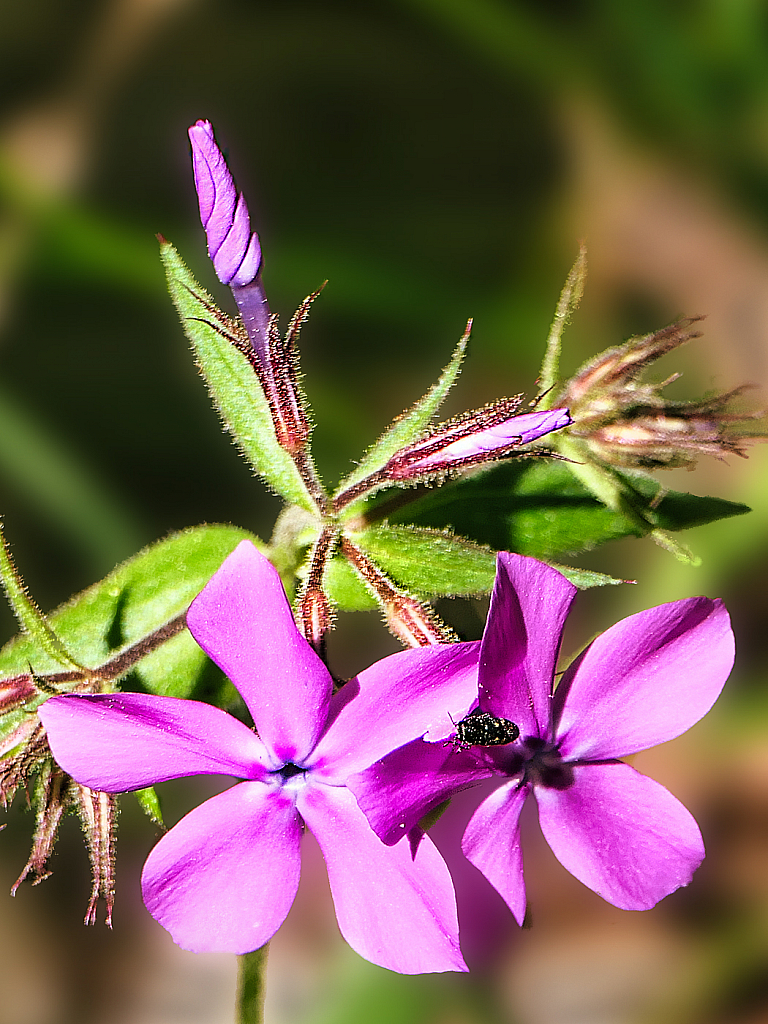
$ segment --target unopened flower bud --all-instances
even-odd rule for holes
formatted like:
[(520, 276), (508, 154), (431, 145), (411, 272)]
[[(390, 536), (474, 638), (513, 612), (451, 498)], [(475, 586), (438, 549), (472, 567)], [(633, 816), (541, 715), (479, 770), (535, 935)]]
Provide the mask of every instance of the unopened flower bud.
[(209, 253), (219, 280), (231, 288), (251, 348), (245, 353), (258, 376), (270, 408), (278, 443), (293, 455), (299, 455), (300, 469), (308, 479), (312, 477), (301, 458), (310, 430), (296, 380), (296, 359), (293, 346), (301, 324), (306, 317), (312, 298), (305, 300), (291, 325), (285, 342), (280, 338), (275, 319), (271, 316), (261, 277), (262, 256), (258, 235), (251, 230), (249, 214), (243, 195), (238, 192), (224, 157), (218, 147), (210, 122), (200, 120), (189, 129), (195, 179), (201, 219), (206, 232)]
[(210, 122), (200, 120), (188, 130), (192, 147), (194, 174), (201, 219), (207, 237), (209, 254), (220, 281), (225, 284), (240, 287), (247, 285), (257, 276), (261, 266), (261, 252), (258, 235), (251, 231), (248, 211), (243, 195), (238, 193), (224, 157), (218, 148)]
[(561, 408), (514, 415), (514, 410), (520, 405), (520, 399), (503, 399), (482, 409), (472, 411), (439, 426), (425, 438), (403, 448), (390, 459), (383, 471), (386, 477), (393, 480), (413, 479), (427, 474), (444, 472), (516, 454), (518, 449), (572, 423), (568, 409)]

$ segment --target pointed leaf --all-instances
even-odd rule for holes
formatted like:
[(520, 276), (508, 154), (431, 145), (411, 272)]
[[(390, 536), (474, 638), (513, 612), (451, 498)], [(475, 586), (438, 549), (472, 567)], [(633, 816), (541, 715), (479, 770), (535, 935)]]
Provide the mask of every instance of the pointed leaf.
[[(389, 510), (389, 523), (413, 523), (420, 526), (451, 529), (498, 550), (510, 550), (549, 561), (560, 556), (576, 554), (611, 540), (632, 535), (641, 536), (648, 531), (627, 515), (610, 509), (596, 499), (576, 477), (566, 462), (533, 460), (526, 462), (508, 463), (430, 491), (403, 507)], [(666, 531), (677, 531), (748, 512), (748, 506), (712, 497), (703, 497), (671, 491), (666, 493), (652, 512), (657, 528)], [(633, 476), (627, 481), (650, 501), (658, 491), (658, 484), (653, 479)], [(368, 515), (376, 515), (375, 508)]]
[[(141, 642), (160, 627), (182, 614), (228, 555), (242, 539), (249, 538), (264, 550), (264, 545), (248, 531), (232, 526), (211, 526), (205, 525), (177, 533), (145, 549), (117, 568), (103, 580), (75, 597), (48, 616), (51, 625), (80, 662), (90, 667), (100, 666), (126, 648)], [(143, 662), (138, 663), (135, 670), (142, 684), (151, 690), (174, 696), (186, 696), (191, 692), (204, 662), (193, 648), (191, 638), (183, 641), (178, 638), (165, 642), (170, 651), (161, 655), (163, 647), (147, 657), (148, 671), (143, 674)], [(59, 671), (60, 665), (33, 637), (20, 636), (11, 640), (0, 652), (0, 674), (10, 675), (27, 669), (30, 663), (37, 674)], [(164, 657), (162, 673), (155, 659)]]
[(541, 391), (545, 392), (539, 407), (543, 409), (551, 408), (556, 396), (554, 388), (558, 381), (562, 331), (568, 323), (573, 313), (577, 309), (583, 294), (587, 270), (585, 246), (582, 242), (577, 259), (569, 273), (557, 304), (555, 314), (548, 337), (546, 349), (539, 376), (539, 383)]
[(397, 417), (381, 437), (366, 453), (354, 471), (342, 481), (335, 494), (341, 493), (384, 466), (393, 454), (409, 443), (417, 440), (435, 415), (459, 375), (466, 350), (471, 326), (471, 321), (456, 348), (450, 361), (435, 384), (413, 407)]
[(5, 537), (0, 527), (0, 580), (12, 609), (24, 633), (59, 665), (69, 669), (78, 668), (78, 663), (51, 627), (47, 620), (30, 595), (14, 563)]
[(255, 372), (248, 360), (221, 331), (228, 320), (216, 307), (210, 295), (196, 282), (173, 247), (168, 243), (161, 243), (161, 254), (166, 270), (170, 293), (182, 321), (186, 335), (191, 342), (198, 366), (207, 383), (212, 398), (226, 428), (243, 454), (253, 467), (275, 491), (286, 500), (314, 512), (316, 507), (290, 454), (278, 444), (268, 403)]
[(148, 787), (144, 789), (134, 791), (134, 794), (141, 808), (148, 817), (157, 825), (163, 826), (164, 825), (160, 801), (157, 793), (154, 787)]

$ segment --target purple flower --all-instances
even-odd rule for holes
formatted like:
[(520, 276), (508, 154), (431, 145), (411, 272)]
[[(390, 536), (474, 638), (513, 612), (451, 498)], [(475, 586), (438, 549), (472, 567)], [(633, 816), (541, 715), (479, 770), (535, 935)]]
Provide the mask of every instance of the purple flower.
[[(689, 881), (705, 854), (700, 832), (692, 816), (666, 789), (617, 759), (679, 736), (710, 710), (733, 665), (734, 644), (728, 615), (721, 602), (699, 597), (663, 605), (626, 618), (595, 639), (571, 664), (554, 691), (555, 670), (565, 621), (576, 590), (559, 572), (532, 559), (502, 552), (498, 557), (497, 576), (479, 659), (477, 689), (467, 683), (462, 704), (442, 699), (442, 727), (434, 725), (441, 699), (436, 696), (427, 732), (347, 782), (374, 828), (388, 843), (395, 840), (426, 812), (456, 792), (489, 777), (502, 783), (477, 809), (464, 834), (461, 849), (503, 897), (521, 924), (527, 907), (518, 821), (527, 797), (535, 794), (541, 828), (556, 857), (574, 876), (618, 908), (644, 910)], [(444, 741), (456, 730), (454, 725), (475, 708), (496, 718), (507, 718), (520, 728), (519, 740), (508, 744), (456, 750)]]
[(258, 235), (251, 231), (248, 210), (242, 194), (238, 195), (232, 176), (216, 143), (212, 126), (208, 121), (199, 120), (188, 130), (192, 149), (194, 174), (202, 224), (206, 232), (209, 254), (221, 283), (233, 286), (246, 286), (257, 276), (261, 265), (261, 252)]
[(455, 900), (448, 870), (430, 839), (415, 828), (397, 845), (385, 846), (374, 834), (345, 784), (347, 776), (402, 745), (411, 735), (410, 718), (439, 686), (449, 702), (474, 674), (477, 644), (457, 644), (438, 649), (404, 651), (375, 664), (332, 696), (332, 681), (326, 667), (297, 630), (276, 570), (246, 540), (229, 556), (188, 610), (188, 625), (196, 640), (237, 686), (253, 718), (255, 731), (215, 707), (200, 702), (134, 694), (52, 697), (40, 709), (54, 755), (65, 770), (94, 789), (116, 792), (146, 787), (168, 779), (199, 774), (222, 774), (245, 780), (200, 805), (171, 829), (151, 852), (142, 874), (143, 893), (148, 909), (184, 949), (244, 952), (263, 946), (280, 926), (294, 899), (299, 880), (301, 835), (305, 824), (317, 838), (326, 860), (340, 931), (352, 947), (368, 960), (404, 974), (466, 969), (459, 950)]

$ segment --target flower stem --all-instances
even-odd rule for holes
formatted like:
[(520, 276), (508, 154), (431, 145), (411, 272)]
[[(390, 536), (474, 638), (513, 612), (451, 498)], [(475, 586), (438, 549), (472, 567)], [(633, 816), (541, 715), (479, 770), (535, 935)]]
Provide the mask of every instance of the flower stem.
[(238, 987), (236, 1001), (236, 1009), (235, 1024), (262, 1024), (264, 1017), (265, 977), (268, 949), (268, 943), (262, 947), (250, 953), (239, 956)]

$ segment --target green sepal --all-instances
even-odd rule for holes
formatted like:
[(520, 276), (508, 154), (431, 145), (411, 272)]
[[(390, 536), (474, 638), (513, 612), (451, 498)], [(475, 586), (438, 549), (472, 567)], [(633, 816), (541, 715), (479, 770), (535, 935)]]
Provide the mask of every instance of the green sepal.
[[(149, 547), (118, 567), (103, 580), (79, 594), (48, 616), (49, 622), (80, 663), (93, 668), (98, 667), (127, 647), (140, 643), (166, 623), (183, 613), (231, 551), (244, 539), (250, 539), (263, 551), (265, 545), (246, 530), (228, 525), (204, 525), (173, 534)], [(162, 646), (147, 658), (149, 669), (143, 674), (143, 661), (133, 666), (140, 683), (151, 691), (180, 696), (190, 693), (205, 659), (191, 655), (191, 639), (186, 642), (167, 641), (169, 655), (161, 655)], [(30, 637), (21, 635), (11, 640), (0, 652), (0, 674), (11, 675), (28, 669), (29, 665), (39, 674), (55, 672), (61, 667), (50, 654)]]
[[(336, 495), (348, 489), (383, 467), (394, 454), (406, 445), (419, 439), (437, 412), (459, 375), (469, 339), (470, 324), (458, 344), (449, 363), (442, 372), (438, 380), (421, 399), (409, 409), (396, 418), (380, 438), (367, 451), (352, 473), (339, 484)], [(359, 504), (353, 502), (341, 517), (348, 517)]]
[(245, 457), (272, 489), (290, 502), (313, 512), (316, 507), (292, 458), (278, 443), (268, 403), (256, 374), (248, 360), (213, 324), (214, 320), (220, 326), (230, 323), (234, 332), (239, 328), (217, 308), (212, 298), (195, 280), (172, 245), (164, 241), (161, 245), (161, 255), (166, 271), (169, 290), (193, 349), (199, 369), (206, 381), (213, 401), (226, 428)]
[(143, 812), (157, 825), (164, 827), (161, 804), (159, 797), (154, 787), (148, 787), (143, 789), (134, 791), (134, 794)]
[(389, 523), (407, 522), (435, 528), (449, 528), (497, 550), (509, 550), (550, 561), (564, 555), (574, 555), (611, 540), (633, 535), (642, 536), (655, 529), (666, 534), (749, 512), (748, 506), (712, 497), (703, 497), (671, 491), (664, 494), (656, 507), (650, 508), (659, 488), (652, 478), (617, 474), (644, 497), (655, 526), (627, 513), (606, 507), (574, 474), (573, 467), (566, 462), (540, 459), (507, 463), (427, 492), (406, 506), (388, 511)]

